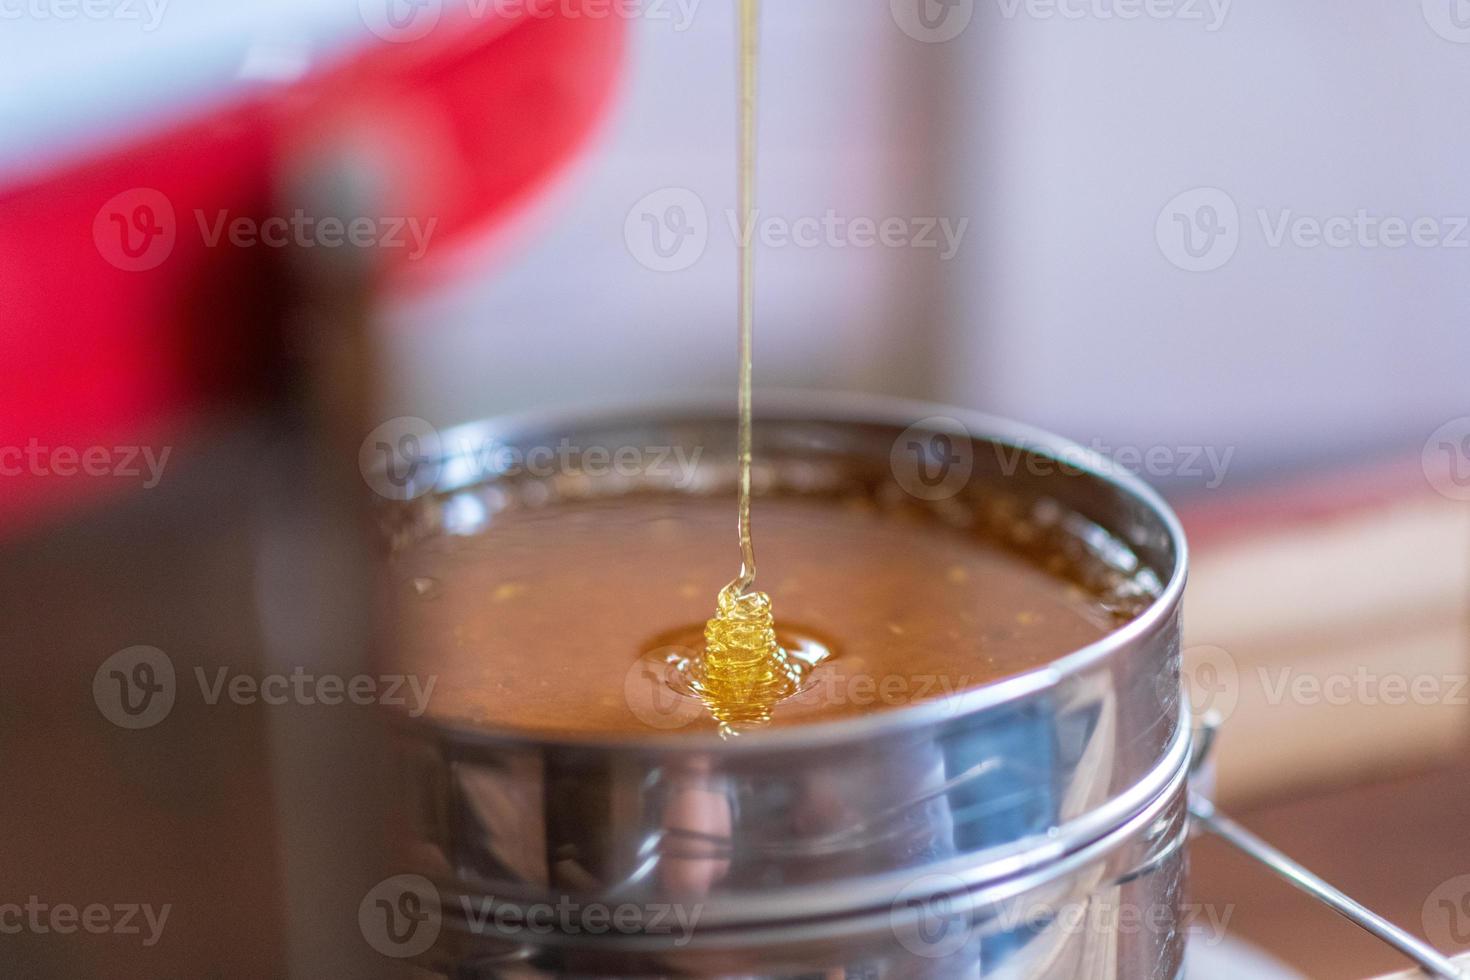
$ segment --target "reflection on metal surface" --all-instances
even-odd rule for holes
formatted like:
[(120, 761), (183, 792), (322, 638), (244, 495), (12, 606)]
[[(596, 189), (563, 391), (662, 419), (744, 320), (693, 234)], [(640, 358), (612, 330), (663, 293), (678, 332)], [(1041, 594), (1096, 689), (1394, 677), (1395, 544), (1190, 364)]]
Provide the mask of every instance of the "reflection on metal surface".
[[(706, 734), (556, 739), (426, 721), (405, 725), (405, 740), (418, 766), (410, 781), (419, 802), (417, 868), (437, 882), (446, 921), (434, 962), (467, 977), (498, 975), (487, 958), (522, 957), (525, 976), (675, 973), (780, 976), (842, 969), (856, 976), (1174, 978), (1181, 969), (1186, 777), (1190, 736), (1181, 716), (1178, 613), (1185, 547), (1172, 515), (1147, 489), (1107, 470), (1014, 468), (1003, 474), (990, 440), (1061, 452), (1068, 444), (992, 420), (965, 416), (976, 440), (975, 471), (959, 502), (1002, 492), (1022, 501), (1045, 499), (1107, 530), (1161, 586), (1157, 598), (1125, 626), (1093, 645), (1037, 670), (933, 702), (855, 719), (752, 734), (727, 743)], [(824, 398), (821, 402), (765, 401), (756, 449), (773, 469), (887, 474), (891, 444), (915, 419), (941, 414), (926, 406)], [(460, 442), (544, 440), (549, 434), (589, 445), (613, 441), (704, 446), (707, 460), (730, 442), (731, 418), (716, 411), (685, 410), (487, 424)], [(641, 930), (588, 933), (497, 928), (477, 912), (487, 896), (522, 913), (555, 904), (698, 908), (698, 927), (679, 937)], [(387, 520), (397, 532), (432, 533), (432, 497)]]

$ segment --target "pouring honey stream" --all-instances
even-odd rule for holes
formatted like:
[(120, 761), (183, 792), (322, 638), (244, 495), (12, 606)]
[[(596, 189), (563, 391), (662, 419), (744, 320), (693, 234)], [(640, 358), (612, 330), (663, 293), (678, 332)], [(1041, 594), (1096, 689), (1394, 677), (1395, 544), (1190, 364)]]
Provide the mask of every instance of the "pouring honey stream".
[[(774, 705), (798, 690), (802, 677), (802, 663), (789, 657), (777, 641), (771, 599), (766, 593), (754, 590), (756, 563), (751, 522), (752, 408), (754, 272), (753, 238), (748, 227), (742, 227), (739, 249), (738, 344), (739, 348), (738, 529), (741, 563), (739, 575), (717, 595), (716, 614), (705, 626), (705, 649), (693, 667), (693, 688), (718, 722), (722, 737), (732, 737), (744, 729), (769, 722)], [(739, 167), (739, 207), (743, 225), (753, 220), (756, 194), (756, 106), (758, 94), (759, 0), (740, 0)]]

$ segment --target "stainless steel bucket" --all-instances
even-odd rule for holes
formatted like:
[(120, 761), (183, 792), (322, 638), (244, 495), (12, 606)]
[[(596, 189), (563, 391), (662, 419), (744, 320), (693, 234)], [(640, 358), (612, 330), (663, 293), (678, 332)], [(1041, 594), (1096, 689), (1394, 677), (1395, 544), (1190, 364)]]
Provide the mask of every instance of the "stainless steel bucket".
[[(595, 739), (542, 737), (420, 720), (402, 724), (414, 842), (400, 876), (383, 884), (378, 949), (454, 977), (632, 976), (1174, 978), (1182, 972), (1189, 732), (1180, 683), (1180, 604), (1186, 565), (1183, 533), (1165, 504), (1148, 488), (1087, 450), (1036, 430), (952, 409), (873, 398), (763, 395), (756, 430), (757, 485), (766, 493), (820, 492), (835, 481), (858, 482), (880, 492), (907, 487), (956, 523), (974, 523), (1001, 503), (1021, 536), (1062, 532), (1137, 600), (1141, 612), (1111, 635), (1039, 669), (945, 699), (845, 721), (763, 732), (728, 741), (697, 734)], [(446, 432), (440, 452), (408, 477), (404, 497), (383, 513), (390, 538), (400, 544), (427, 534), (472, 532), (502, 491), (479, 449), (492, 443), (527, 453), (536, 446), (680, 446), (700, 450), (700, 479), (682, 492), (649, 479), (601, 481), (572, 468), (553, 477), (555, 493), (729, 492), (735, 428), (728, 409), (682, 405), (495, 420)]]

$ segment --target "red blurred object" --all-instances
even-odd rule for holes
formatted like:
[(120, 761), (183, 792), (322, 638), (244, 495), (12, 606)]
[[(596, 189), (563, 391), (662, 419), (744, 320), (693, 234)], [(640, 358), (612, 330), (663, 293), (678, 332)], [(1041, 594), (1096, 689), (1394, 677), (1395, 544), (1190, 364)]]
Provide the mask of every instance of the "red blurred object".
[[(404, 247), (382, 248), (387, 280), (401, 284), (435, 274), (453, 253), (502, 229), (575, 153), (609, 105), (624, 46), (623, 22), (617, 17), (578, 16), (574, 3), (553, 11), (464, 25), (409, 44), (385, 43), (291, 86), (236, 101), (167, 128), (139, 134), (126, 144), (0, 190), (0, 359), (9, 375), (0, 390), (0, 529), (35, 520), (118, 481), (64, 475), (88, 448), (172, 444), (187, 438), (189, 424), (217, 406), (241, 401), (274, 357), (283, 286), (281, 248), (231, 246), (228, 223), (245, 217), (258, 229), (284, 198), (284, 185), (316, 146), (362, 148), (371, 166), (383, 168), (393, 195), (382, 206), (381, 235), (397, 234)], [(430, 228), (425, 254), (407, 259)], [(419, 241), (407, 231), (416, 219)]]

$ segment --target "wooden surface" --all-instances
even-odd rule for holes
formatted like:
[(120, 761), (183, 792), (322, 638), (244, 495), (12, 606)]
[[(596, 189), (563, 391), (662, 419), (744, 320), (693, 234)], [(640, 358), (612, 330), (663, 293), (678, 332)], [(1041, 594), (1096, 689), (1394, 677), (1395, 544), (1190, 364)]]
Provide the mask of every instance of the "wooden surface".
[[(1404, 776), (1366, 786), (1340, 789), (1230, 814), (1256, 833), (1371, 908), (1423, 938), (1427, 929), (1442, 951), (1454, 953), (1470, 949), (1470, 876), (1470, 852), (1470, 765), (1468, 761), (1453, 768)], [(1211, 911), (1229, 911), (1229, 933), (1257, 945), (1313, 980), (1361, 979), (1401, 971), (1408, 965), (1397, 953), (1285, 884), (1217, 840), (1203, 837), (1192, 844), (1192, 897)]]

